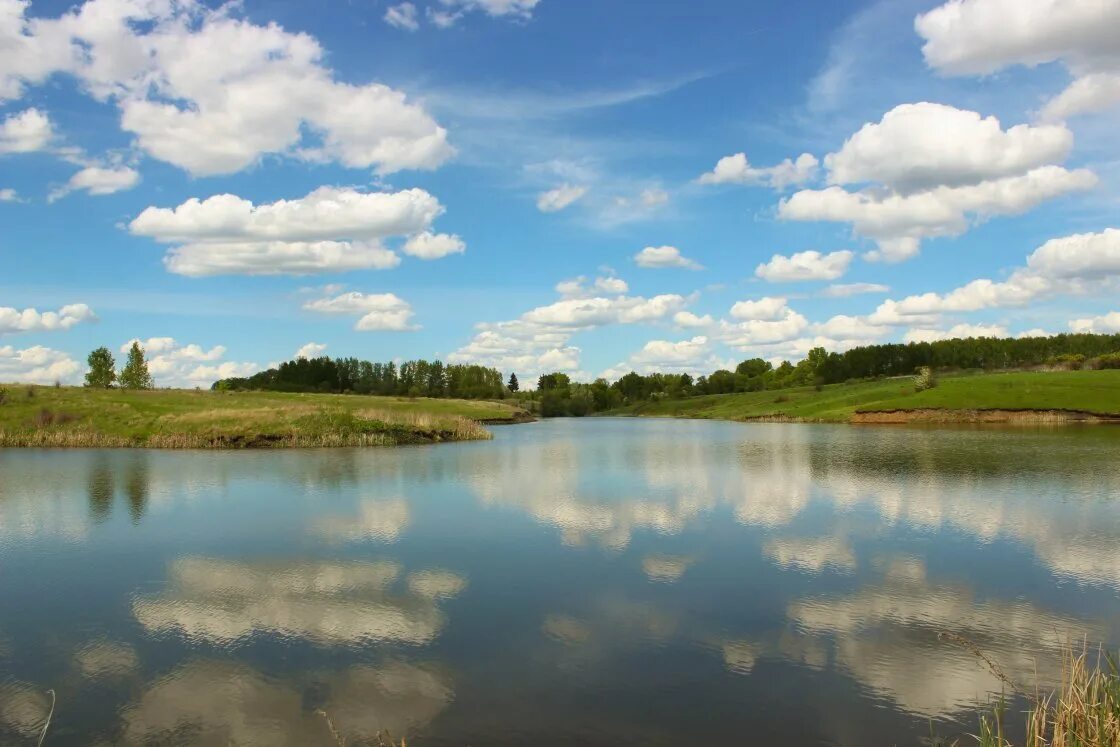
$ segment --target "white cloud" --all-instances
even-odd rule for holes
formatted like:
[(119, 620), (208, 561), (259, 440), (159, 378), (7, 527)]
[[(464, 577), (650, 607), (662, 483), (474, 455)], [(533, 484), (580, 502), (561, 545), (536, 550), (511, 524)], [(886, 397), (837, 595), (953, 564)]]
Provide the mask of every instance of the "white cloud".
[(626, 360), (603, 372), (601, 376), (609, 380), (618, 378), (631, 371), (646, 374), (655, 372), (705, 374), (724, 366), (725, 362), (717, 360), (712, 354), (711, 342), (707, 336), (696, 336), (690, 339), (678, 341), (654, 340), (648, 341), (641, 349)]
[(65, 383), (76, 383), (83, 366), (63, 352), (40, 346), (18, 350), (11, 346), (0, 346), (0, 382), (49, 384), (59, 380)]
[[(258, 371), (259, 365), (249, 362), (222, 361), (228, 349), (220, 344), (207, 349), (195, 343), (183, 344), (171, 337), (152, 337), (145, 340), (134, 338), (123, 343), (118, 349), (121, 354), (127, 354), (134, 342), (139, 344), (145, 354), (149, 371), (158, 387), (209, 387), (216, 379), (248, 376)], [(123, 366), (123, 359), (117, 363)]]
[(426, 230), (444, 210), (436, 198), (422, 189), (366, 193), (347, 188), (322, 187), (302, 198), (258, 205), (232, 194), (215, 195), (202, 201), (194, 197), (173, 209), (148, 207), (128, 225), (131, 232), (166, 243), (187, 242), (170, 250), (164, 262), (171, 272), (195, 276), (222, 274), (301, 274), (359, 269), (388, 269), (399, 265), (399, 256), (379, 244), (380, 239), (397, 235), (411, 235), (404, 250), (427, 259), (454, 250), (462, 245), (456, 236), (427, 234)]
[(419, 29), (419, 24), (416, 6), (410, 2), (403, 2), (399, 4), (391, 6), (387, 9), (383, 17), (385, 22), (392, 26), (410, 31), (415, 31)]
[(700, 264), (683, 256), (678, 248), (670, 246), (651, 247), (642, 248), (633, 258), (639, 267), (657, 269), (674, 267), (697, 270), (702, 269)]
[(299, 348), (293, 357), (297, 359), (301, 358), (312, 359), (320, 357), (326, 350), (328, 346), (323, 343), (309, 342)]
[(52, 192), (49, 199), (53, 201), (75, 191), (83, 190), (92, 195), (99, 196), (111, 194), (133, 188), (140, 182), (140, 174), (135, 170), (127, 166), (115, 167), (109, 167), (89, 166), (74, 174), (64, 186)]
[(535, 308), (520, 317), (527, 323), (572, 329), (586, 329), (605, 325), (647, 322), (663, 318), (682, 308), (686, 300), (678, 294), (663, 294), (651, 298), (622, 296), (611, 297), (566, 298), (549, 305)]
[(730, 314), (733, 318), (743, 320), (766, 320), (771, 321), (785, 317), (789, 310), (786, 297), (764, 297), (756, 300), (746, 300), (735, 303), (730, 310)]
[(421, 328), (410, 321), (414, 315), (411, 304), (392, 293), (378, 294), (368, 294), (352, 291), (332, 297), (326, 297), (306, 302), (303, 306), (305, 310), (327, 314), (361, 315), (353, 329), (360, 331), (413, 331)]
[[(0, 154), (33, 152), (45, 149), (53, 138), (53, 127), (48, 117), (35, 108), (31, 108), (24, 111), (8, 115), (0, 125)], [(0, 76), (4, 75), (0, 66)]]
[(1076, 319), (1069, 322), (1069, 327), (1073, 332), (1103, 334), (1111, 334), (1120, 333), (1120, 312), (1112, 312), (1098, 317)]
[(1063, 161), (1073, 146), (1073, 134), (1063, 125), (1019, 125), (1003, 130), (997, 118), (936, 103), (901, 104), (885, 114), (880, 122), (866, 124), (846, 141), (840, 150), (824, 157), (830, 184), (880, 183), (903, 195), (938, 187), (955, 187), (978, 184), (984, 181), (1022, 174), (1038, 167)]
[(814, 280), (834, 280), (845, 274), (854, 256), (848, 249), (825, 254), (815, 251), (806, 251), (787, 256), (775, 254), (768, 263), (758, 264), (754, 275), (770, 282), (790, 282)]
[(809, 322), (804, 316), (787, 307), (780, 317), (772, 319), (749, 319), (735, 323), (721, 322), (721, 338), (729, 345), (742, 351), (760, 345), (770, 345), (789, 341), (799, 337), (810, 327)]
[(90, 0), (56, 18), (25, 18), (28, 4), (8, 1), (0, 25), (0, 98), (18, 98), (27, 85), (38, 85), (55, 73), (75, 76), (92, 97), (117, 104), (123, 129), (134, 135), (136, 145), (153, 157), (172, 163), (195, 175), (229, 174), (251, 166), (269, 153), (319, 161), (335, 161), (350, 168), (371, 168), (382, 175), (404, 169), (437, 167), (453, 154), (444, 130), (421, 107), (407, 101), (401, 92), (377, 83), (358, 85), (340, 82), (323, 62), (325, 54), (316, 39), (305, 33), (289, 33), (277, 24), (262, 26), (236, 17), (229, 5), (211, 9), (197, 3)]
[(555, 287), (556, 292), (565, 298), (583, 298), (592, 297), (598, 294), (615, 295), (626, 294), (629, 290), (628, 284), (620, 278), (611, 275), (609, 276), (598, 276), (590, 287), (586, 286), (587, 279), (584, 275), (557, 283)]
[(874, 340), (884, 336), (886, 331), (883, 326), (871, 323), (866, 319), (861, 317), (844, 315), (835, 315), (825, 322), (813, 325), (813, 332), (819, 335), (836, 339), (863, 340)]
[[(1090, 189), (1098, 183), (1095, 175), (1086, 169), (1068, 170), (1056, 164), (1071, 148), (1072, 135), (1061, 125), (1028, 126), (1022, 124), (1003, 131), (997, 119), (939, 104), (924, 102), (897, 106), (876, 123), (869, 123), (845, 142), (841, 150), (824, 158), (832, 185), (822, 190), (801, 190), (779, 204), (779, 217), (789, 220), (851, 223), (854, 234), (874, 240), (879, 248), (866, 257), (898, 262), (916, 255), (923, 238), (961, 235), (971, 224), (995, 216), (1022, 213), (1063, 194)], [(854, 192), (839, 184), (871, 184)]]
[(686, 311), (674, 313), (673, 320), (674, 325), (680, 328), (688, 329), (709, 327), (714, 324), (714, 318), (710, 315), (699, 316), (692, 312)]
[(1081, 293), (1110, 288), (1120, 274), (1120, 230), (1110, 228), (1098, 233), (1077, 234), (1048, 240), (1027, 258), (1026, 266), (1016, 269), (1005, 280), (975, 279), (945, 294), (928, 293), (906, 297), (900, 301), (885, 300), (870, 317), (873, 323), (892, 324), (925, 323), (936, 319), (938, 314), (968, 312), (991, 308), (1022, 306), (1040, 299), (1064, 293)]
[(1120, 103), (1120, 57), (1116, 50), (1115, 30), (1120, 27), (1120, 2), (1113, 0), (953, 0), (915, 18), (915, 29), (925, 40), (922, 50), (928, 65), (941, 72), (952, 75), (986, 75), (1014, 65), (1035, 66), (1060, 60), (1069, 70), (1074, 79), (1068, 88), (1044, 106), (1043, 115), (1051, 119), (1060, 119), (1085, 112), (1098, 111)]
[(233, 274), (242, 275), (303, 275), (326, 272), (339, 272), (363, 269), (392, 269), (400, 264), (399, 256), (377, 243), (326, 241), (304, 242), (278, 242), (205, 243), (185, 245), (171, 249), (164, 258), (164, 266), (172, 273), (195, 277)]
[(0, 189), (0, 202), (18, 202), (20, 199), (16, 190), (11, 188)]
[(909, 330), (904, 336), (904, 342), (929, 342), (952, 339), (983, 338), (1006, 338), (1010, 336), (1006, 327), (999, 325), (968, 324), (962, 323), (945, 330), (938, 329), (918, 328)]
[(588, 191), (589, 187), (565, 184), (540, 194), (537, 201), (537, 208), (543, 212), (556, 212), (564, 209), (582, 198)]
[(819, 162), (816, 157), (808, 153), (803, 153), (794, 161), (787, 158), (781, 163), (772, 167), (758, 168), (751, 166), (745, 154), (741, 152), (720, 159), (712, 171), (701, 175), (697, 181), (701, 184), (740, 184), (769, 186), (780, 191), (790, 186), (802, 184), (813, 179), (817, 173)]
[(434, 234), (430, 232), (422, 232), (409, 238), (401, 249), (405, 254), (425, 260), (432, 260), (442, 258), (452, 254), (465, 253), (466, 245), (458, 235), (446, 234)]
[(427, 14), (429, 21), (440, 28), (449, 28), (455, 24), (468, 12), (477, 11), (492, 17), (508, 17), (521, 20), (528, 20), (540, 0), (438, 0), (443, 9), (432, 6), (428, 7)]
[(833, 284), (827, 287), (821, 294), (823, 296), (837, 298), (849, 297), (855, 295), (875, 293), (885, 293), (890, 291), (890, 287), (882, 284), (868, 283), (852, 283), (848, 284)]
[(80, 303), (63, 306), (57, 311), (40, 312), (33, 308), (19, 309), (8, 307), (0, 307), (0, 335), (24, 332), (34, 332), (66, 330), (80, 323), (91, 321), (96, 318), (91, 308), (87, 304)]

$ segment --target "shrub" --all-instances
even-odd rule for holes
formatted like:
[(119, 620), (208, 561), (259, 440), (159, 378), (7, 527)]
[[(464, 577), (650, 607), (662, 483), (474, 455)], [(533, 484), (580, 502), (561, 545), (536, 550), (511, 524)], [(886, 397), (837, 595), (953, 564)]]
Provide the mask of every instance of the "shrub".
[(77, 416), (69, 413), (53, 411), (47, 408), (42, 408), (34, 417), (32, 421), (33, 425), (40, 427), (65, 424), (76, 420)]
[(1082, 354), (1061, 354), (1047, 359), (1047, 364), (1053, 366), (1062, 366), (1072, 370), (1080, 370), (1085, 364), (1086, 356)]
[(29, 385), (26, 389), (26, 397), (29, 399), (33, 399), (35, 396), (35, 390), (34, 386)]
[(1095, 362), (1097, 367), (1103, 369), (1120, 369), (1120, 352), (1115, 352), (1102, 355), (1097, 358)]
[(937, 380), (932, 368), (928, 366), (921, 366), (914, 378), (914, 383), (915, 391), (919, 392), (934, 388), (937, 384)]
[(9, 394), (6, 388), (0, 387), (0, 405), (4, 404), (7, 402)]
[(783, 403), (789, 401), (789, 395), (781, 394), (775, 398), (774, 403)]

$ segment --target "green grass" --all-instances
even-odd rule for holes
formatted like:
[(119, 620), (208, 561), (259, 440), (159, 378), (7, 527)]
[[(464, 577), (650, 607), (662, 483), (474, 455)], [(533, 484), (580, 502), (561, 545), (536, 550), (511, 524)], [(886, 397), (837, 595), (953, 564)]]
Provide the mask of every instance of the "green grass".
[(7, 391), (6, 401), (0, 405), (0, 446), (125, 446), (180, 448), (296, 447), (325, 446), (378, 446), (490, 438), (480, 422), (516, 420), (521, 412), (515, 405), (483, 401), (343, 395), (171, 390), (133, 391), (15, 385), (2, 385)]
[(1120, 370), (1093, 371), (1017, 372), (966, 375), (942, 377), (935, 388), (916, 393), (909, 377), (859, 383), (827, 385), (819, 391), (813, 387), (736, 394), (714, 395), (647, 403), (617, 409), (605, 414), (740, 420), (755, 418), (788, 417), (792, 419), (825, 422), (847, 422), (858, 412), (873, 412), (926, 409), (947, 411), (1024, 410), (1085, 412), (1105, 416), (1120, 416)]

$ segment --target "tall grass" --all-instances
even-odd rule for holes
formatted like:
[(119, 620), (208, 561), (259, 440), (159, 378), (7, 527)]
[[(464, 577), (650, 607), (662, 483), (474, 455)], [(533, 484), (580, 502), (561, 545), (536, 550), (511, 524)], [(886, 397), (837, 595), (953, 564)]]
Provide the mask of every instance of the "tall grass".
[[(1070, 644), (1063, 646), (1061, 676), (1057, 688), (1050, 693), (1025, 692), (993, 662), (968, 641), (950, 635), (984, 661), (995, 676), (1028, 702), (1029, 706), (1026, 716), (1026, 737), (1021, 747), (1120, 747), (1120, 670), (1115, 659), (1101, 648), (1093, 656), (1084, 643), (1079, 652)], [(989, 714), (980, 718), (980, 733), (974, 737), (981, 747), (1017, 747), (1006, 735), (1007, 707), (1002, 698)]]

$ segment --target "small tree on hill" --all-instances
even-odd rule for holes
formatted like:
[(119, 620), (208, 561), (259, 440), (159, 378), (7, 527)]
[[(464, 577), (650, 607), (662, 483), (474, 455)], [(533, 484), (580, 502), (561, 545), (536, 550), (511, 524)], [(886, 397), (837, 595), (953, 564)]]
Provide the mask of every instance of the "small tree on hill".
[(119, 378), (122, 388), (133, 389), (154, 389), (154, 383), (149, 371), (143, 350), (135, 340), (129, 351), (126, 363), (120, 374)]
[(515, 373), (511, 373), (508, 384), (508, 389), (512, 392), (519, 392), (519, 382), (517, 377)]
[(936, 387), (937, 383), (937, 379), (935, 373), (931, 367), (927, 366), (921, 366), (918, 370), (914, 378), (914, 386), (916, 392), (924, 391)]
[(90, 370), (85, 377), (85, 387), (110, 389), (116, 380), (115, 359), (107, 347), (99, 347), (89, 354), (87, 361)]

